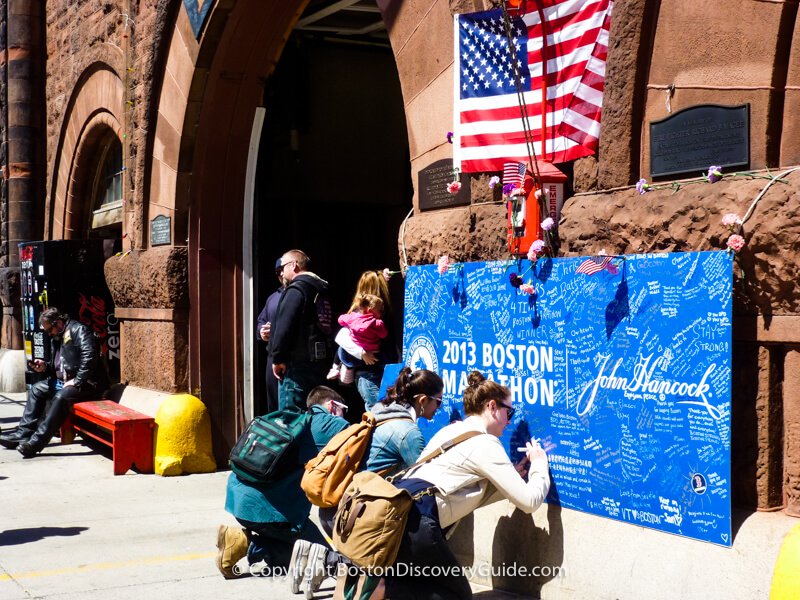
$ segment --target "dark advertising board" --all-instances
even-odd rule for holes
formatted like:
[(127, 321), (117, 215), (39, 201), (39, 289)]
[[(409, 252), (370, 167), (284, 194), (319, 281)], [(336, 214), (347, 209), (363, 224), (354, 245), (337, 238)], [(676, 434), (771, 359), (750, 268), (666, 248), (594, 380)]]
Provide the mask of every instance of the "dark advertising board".
[[(22, 289), (23, 335), (25, 353), (28, 360), (35, 358), (49, 360), (50, 345), (48, 337), (38, 324), (39, 316), (44, 309), (54, 306), (90, 327), (97, 337), (112, 382), (119, 381), (120, 368), (119, 327), (114, 311), (114, 305), (104, 277), (104, 240), (62, 240), (27, 242), (19, 244)], [(37, 378), (31, 370), (26, 377), (30, 383)]]

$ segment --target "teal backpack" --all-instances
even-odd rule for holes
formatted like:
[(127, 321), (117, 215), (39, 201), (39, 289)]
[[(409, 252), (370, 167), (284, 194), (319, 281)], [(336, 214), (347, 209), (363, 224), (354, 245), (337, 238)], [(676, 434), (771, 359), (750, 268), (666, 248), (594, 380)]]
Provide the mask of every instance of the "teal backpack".
[(307, 429), (311, 419), (310, 415), (291, 410), (279, 410), (266, 415), (253, 419), (238, 440), (231, 451), (229, 461), (231, 469), (244, 481), (259, 483), (265, 483), (278, 479), (300, 466), (298, 462), (298, 440)]

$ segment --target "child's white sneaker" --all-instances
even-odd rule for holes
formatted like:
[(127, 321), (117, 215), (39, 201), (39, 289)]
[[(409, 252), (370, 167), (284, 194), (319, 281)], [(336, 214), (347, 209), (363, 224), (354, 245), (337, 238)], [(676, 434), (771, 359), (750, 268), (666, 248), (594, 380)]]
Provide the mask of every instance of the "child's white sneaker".
[(353, 383), (354, 379), (354, 369), (347, 367), (343, 364), (339, 373), (339, 379), (342, 384), (349, 384)]
[(339, 378), (339, 369), (338, 365), (334, 364), (330, 369), (326, 377), (329, 380), (338, 380)]

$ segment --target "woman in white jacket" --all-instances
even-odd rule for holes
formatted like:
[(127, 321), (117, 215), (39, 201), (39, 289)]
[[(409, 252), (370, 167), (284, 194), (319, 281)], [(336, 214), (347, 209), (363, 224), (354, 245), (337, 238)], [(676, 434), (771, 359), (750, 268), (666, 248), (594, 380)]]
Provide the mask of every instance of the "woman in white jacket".
[[(396, 484), (414, 493), (434, 487), (433, 495), (425, 495), (412, 506), (393, 574), (386, 578), (386, 597), (391, 598), (438, 599), (451, 598), (460, 600), (472, 598), (470, 586), (455, 557), (445, 541), (444, 532), (462, 518), (478, 508), (506, 498), (525, 513), (533, 513), (542, 503), (549, 489), (550, 482), (547, 456), (538, 443), (528, 443), (526, 457), (517, 465), (513, 465), (499, 439), (515, 411), (508, 388), (488, 380), (476, 370), (468, 376), (468, 386), (464, 392), (464, 408), (467, 418), (463, 421), (453, 423), (436, 433), (423, 451), (423, 457), (467, 431), (475, 431), (481, 433), (454, 446), (433, 460), (411, 470)], [(528, 482), (522, 478), (528, 470)]]

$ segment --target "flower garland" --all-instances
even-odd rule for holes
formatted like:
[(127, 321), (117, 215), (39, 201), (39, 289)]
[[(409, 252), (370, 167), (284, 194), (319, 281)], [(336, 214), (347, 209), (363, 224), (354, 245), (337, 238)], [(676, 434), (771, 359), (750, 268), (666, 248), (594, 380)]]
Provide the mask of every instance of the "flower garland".
[[(750, 179), (760, 179), (777, 180), (770, 175), (762, 175), (751, 172), (735, 172), (726, 176), (722, 172), (721, 167), (712, 165), (708, 169), (708, 171), (697, 178), (678, 182), (677, 181), (663, 184), (649, 184), (646, 179), (642, 178), (635, 184), (635, 188), (640, 195), (644, 195), (648, 192), (665, 189), (672, 189), (674, 194), (684, 186), (699, 183), (709, 183), (713, 184), (721, 180), (725, 177), (731, 178), (736, 177), (744, 177)], [(776, 179), (786, 184), (786, 181), (779, 178)]]

